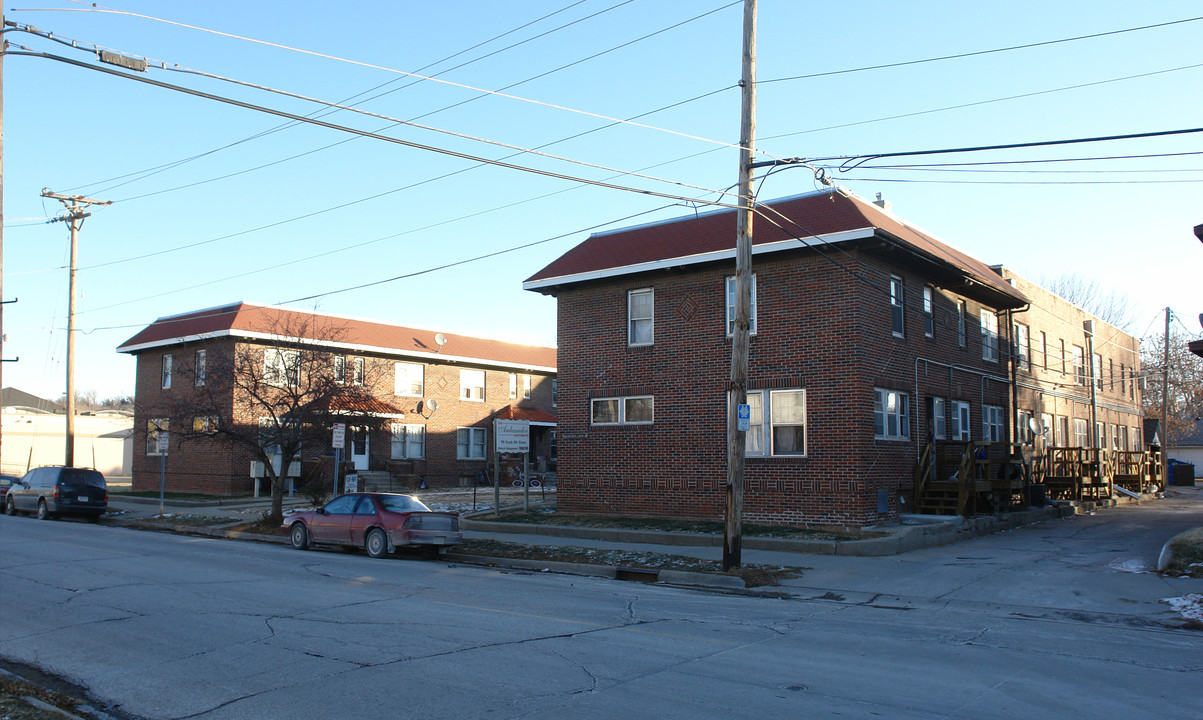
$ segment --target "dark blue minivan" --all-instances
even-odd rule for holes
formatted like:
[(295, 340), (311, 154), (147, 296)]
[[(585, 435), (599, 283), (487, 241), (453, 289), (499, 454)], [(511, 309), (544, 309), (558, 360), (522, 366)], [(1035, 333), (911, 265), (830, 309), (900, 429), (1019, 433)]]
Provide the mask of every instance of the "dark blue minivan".
[(21, 512), (34, 512), (39, 519), (49, 519), (62, 515), (79, 515), (95, 522), (107, 509), (108, 492), (104, 476), (97, 470), (86, 468), (54, 466), (33, 468), (10, 488), (5, 497), (4, 511), (11, 515)]

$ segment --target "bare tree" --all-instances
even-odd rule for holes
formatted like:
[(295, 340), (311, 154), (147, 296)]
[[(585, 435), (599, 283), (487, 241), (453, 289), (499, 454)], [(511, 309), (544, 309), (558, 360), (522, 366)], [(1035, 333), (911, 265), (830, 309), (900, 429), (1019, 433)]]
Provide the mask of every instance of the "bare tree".
[(234, 342), (206, 347), (203, 363), (179, 369), (182, 384), (193, 389), (170, 408), (172, 435), (182, 443), (218, 442), (232, 449), (241, 447), (262, 463), (271, 482), (272, 498), (270, 522), (281, 522), (285, 477), (292, 461), (299, 460), (303, 447), (329, 447), (331, 425), (337, 421), (376, 429), (387, 421), (368, 411), (375, 402), (373, 388), (381, 380), (363, 358), (353, 358), (349, 366), (345, 357), (329, 349), (345, 332), (325, 318), (292, 315), (290, 320), (273, 330), (270, 339), (259, 342)]
[(1064, 273), (1055, 277), (1042, 276), (1040, 284), (1045, 289), (1078, 306), (1098, 318), (1126, 332), (1134, 322), (1134, 306), (1126, 295), (1114, 289), (1104, 288), (1098, 281), (1089, 279), (1074, 273)]
[[(1162, 442), (1165, 447), (1175, 447), (1181, 438), (1193, 430), (1195, 420), (1203, 415), (1203, 359), (1190, 352), (1187, 346), (1188, 341), (1193, 339), (1171, 328), (1169, 348), (1168, 416), (1164, 425)], [(1146, 384), (1143, 400), (1145, 417), (1160, 419), (1162, 414), (1162, 399), (1166, 386), (1165, 379), (1164, 334), (1142, 344), (1142, 371)]]

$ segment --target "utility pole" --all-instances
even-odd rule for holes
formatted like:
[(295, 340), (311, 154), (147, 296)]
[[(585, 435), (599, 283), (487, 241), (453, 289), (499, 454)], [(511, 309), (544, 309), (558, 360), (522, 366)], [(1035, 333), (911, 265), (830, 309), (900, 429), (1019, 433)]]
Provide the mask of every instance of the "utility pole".
[(751, 248), (753, 232), (752, 208), (754, 204), (752, 158), (755, 135), (755, 66), (756, 0), (744, 0), (744, 16), (741, 88), (742, 103), (740, 137), (736, 253), (735, 304), (730, 381), (728, 392), (728, 438), (725, 527), (722, 568), (728, 570), (741, 565), (741, 539), (745, 459), (746, 453), (745, 436), (738, 423), (739, 408), (747, 403), (747, 386), (751, 307)]
[[(1170, 327), (1172, 312), (1170, 308), (1165, 307), (1165, 329), (1163, 339), (1163, 381), (1161, 423), (1161, 444), (1163, 457), (1167, 457), (1169, 428), (1168, 415), (1169, 380), (1170, 362)], [(1168, 475), (1166, 481), (1168, 482)]]
[[(4, 219), (3, 208), (3, 74), (4, 54), (7, 49), (6, 35), (0, 33), (0, 369), (3, 365), (3, 351), (4, 345), (3, 322), (3, 309), (4, 305), (3, 292), (3, 223)], [(4, 29), (4, 19), (2, 7), (0, 10), (0, 30)], [(0, 371), (0, 388), (3, 388), (2, 371)], [(3, 441), (2, 433), (0, 433), (0, 449)]]
[(109, 205), (112, 201), (97, 201), (81, 196), (71, 196), (55, 193), (45, 187), (41, 193), (42, 197), (59, 200), (67, 210), (67, 215), (56, 218), (53, 222), (63, 221), (69, 223), (71, 244), (70, 250), (67, 346), (66, 407), (66, 426), (65, 465), (74, 466), (74, 426), (75, 404), (74, 366), (75, 305), (77, 296), (76, 287), (78, 234), (84, 219), (91, 215), (83, 209), (92, 205)]
[(1097, 369), (1095, 366), (1093, 348), (1094, 320), (1085, 320), (1083, 324), (1086, 346), (1086, 360), (1089, 364), (1090, 370), (1088, 377), (1090, 392), (1090, 435), (1092, 447), (1105, 449), (1105, 438), (1101, 438), (1098, 429), (1098, 419), (1096, 387), (1100, 378), (1095, 376), (1097, 371), (1101, 376), (1101, 360)]

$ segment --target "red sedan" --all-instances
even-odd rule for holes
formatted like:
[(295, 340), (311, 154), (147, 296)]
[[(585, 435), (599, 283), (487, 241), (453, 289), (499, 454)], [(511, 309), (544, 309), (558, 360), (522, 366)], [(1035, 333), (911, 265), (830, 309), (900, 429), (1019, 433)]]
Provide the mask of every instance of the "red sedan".
[(348, 493), (335, 498), (319, 509), (295, 514), (285, 519), (284, 527), (288, 529), (291, 544), (295, 549), (305, 550), (316, 544), (350, 547), (364, 547), (371, 557), (378, 558), (393, 552), (398, 547), (419, 547), (436, 556), (443, 548), (462, 542), (458, 513), (432, 511), (417, 499), (407, 495), (383, 493)]

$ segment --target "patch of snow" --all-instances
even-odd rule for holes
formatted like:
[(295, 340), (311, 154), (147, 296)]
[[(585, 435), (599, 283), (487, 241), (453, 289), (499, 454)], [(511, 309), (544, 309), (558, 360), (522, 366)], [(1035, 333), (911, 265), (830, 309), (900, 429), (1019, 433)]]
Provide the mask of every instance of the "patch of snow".
[(1169, 605), (1171, 609), (1181, 614), (1184, 618), (1199, 622), (1203, 622), (1203, 594), (1192, 593), (1185, 596), (1176, 598), (1165, 598), (1161, 601)]
[(1145, 562), (1136, 558), (1130, 558), (1126, 559), (1117, 559), (1111, 562), (1108, 567), (1113, 570), (1121, 572), (1138, 573), (1143, 573), (1148, 572), (1149, 568)]

